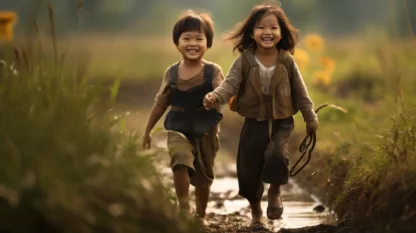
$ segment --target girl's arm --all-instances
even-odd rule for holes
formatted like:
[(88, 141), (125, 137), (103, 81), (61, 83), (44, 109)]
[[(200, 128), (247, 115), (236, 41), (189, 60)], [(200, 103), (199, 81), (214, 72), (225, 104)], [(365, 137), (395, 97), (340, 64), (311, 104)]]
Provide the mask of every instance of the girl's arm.
[(317, 116), (313, 108), (313, 103), (309, 96), (307, 88), (304, 82), (303, 78), (297, 65), (293, 58), (294, 57), (291, 57), (289, 66), (290, 68), (291, 79), (292, 91), (294, 97), (298, 107), (303, 117), (305, 122), (309, 122), (317, 120)]
[(211, 92), (216, 98), (217, 103), (221, 105), (226, 104), (231, 97), (237, 94), (238, 91), (240, 87), (240, 85), (242, 81), (242, 59), (240, 55), (234, 62), (231, 67), (224, 81), (212, 92)]

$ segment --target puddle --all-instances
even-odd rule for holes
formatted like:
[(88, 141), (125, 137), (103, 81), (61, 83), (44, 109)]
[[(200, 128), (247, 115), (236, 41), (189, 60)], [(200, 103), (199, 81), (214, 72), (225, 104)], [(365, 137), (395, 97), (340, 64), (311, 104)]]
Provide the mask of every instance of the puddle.
[[(335, 223), (335, 218), (334, 220), (327, 209), (319, 213), (314, 211), (313, 209), (320, 204), (318, 200), (303, 190), (294, 182), (290, 180), (289, 184), (281, 186), (282, 196), (285, 209), (281, 219), (268, 223), (274, 230), (278, 230), (283, 227), (286, 228), (300, 228), (302, 227), (318, 225), (322, 223)], [(238, 213), (249, 218), (250, 214), (247, 201), (238, 196), (238, 183), (236, 178), (228, 177), (220, 178), (215, 180), (211, 188), (212, 196), (217, 197), (226, 196), (223, 194), (228, 194), (231, 199), (219, 200), (213, 200), (208, 203), (207, 213), (212, 213), (220, 215), (228, 215)], [(264, 214), (267, 207), (267, 185), (265, 185), (265, 190), (262, 203)]]
[[(221, 175), (215, 179), (211, 187), (211, 194), (207, 209), (208, 220), (210, 226), (221, 225), (233, 225), (238, 228), (248, 225), (251, 219), (247, 201), (238, 195), (238, 182), (235, 177), (235, 165), (223, 164), (216, 162), (216, 169)], [(268, 229), (275, 232), (282, 228), (299, 228), (318, 225), (323, 223), (326, 224), (336, 224), (336, 220), (327, 208), (321, 212), (314, 211), (315, 206), (321, 205), (318, 199), (301, 188), (291, 179), (288, 184), (282, 186), (281, 190), (283, 202), (285, 209), (281, 219), (268, 222)], [(158, 166), (165, 178), (166, 185), (172, 187), (172, 192), (174, 192), (173, 186), (172, 173), (167, 161), (168, 155), (163, 153), (155, 166)], [(262, 206), (266, 218), (267, 200), (267, 193), (268, 185), (265, 185), (265, 191), (262, 200)], [(195, 209), (194, 196), (194, 188), (192, 185), (190, 191), (191, 204)], [(166, 148), (164, 142), (158, 141), (160, 148)]]

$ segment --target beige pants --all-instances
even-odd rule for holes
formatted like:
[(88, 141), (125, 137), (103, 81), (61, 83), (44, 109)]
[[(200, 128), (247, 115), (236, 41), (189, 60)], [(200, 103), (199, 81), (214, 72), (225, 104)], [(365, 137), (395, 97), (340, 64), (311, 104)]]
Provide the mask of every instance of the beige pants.
[(205, 135), (193, 137), (188, 137), (178, 132), (168, 132), (168, 147), (171, 158), (171, 166), (172, 170), (179, 165), (188, 166), (191, 183), (192, 185), (197, 187), (204, 186), (209, 186), (212, 184), (214, 177), (214, 161), (219, 148), (219, 138), (217, 133), (209, 133)]

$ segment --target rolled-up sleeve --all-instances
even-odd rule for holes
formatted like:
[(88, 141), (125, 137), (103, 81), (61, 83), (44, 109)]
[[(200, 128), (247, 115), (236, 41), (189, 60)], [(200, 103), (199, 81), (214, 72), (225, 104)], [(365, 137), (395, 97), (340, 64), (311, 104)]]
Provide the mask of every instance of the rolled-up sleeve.
[(156, 95), (155, 99), (155, 103), (162, 106), (168, 106), (171, 104), (170, 101), (170, 97), (171, 91), (169, 86), (169, 82), (170, 76), (168, 70), (169, 72), (169, 68), (165, 71), (164, 76), (161, 85), (157, 94)]

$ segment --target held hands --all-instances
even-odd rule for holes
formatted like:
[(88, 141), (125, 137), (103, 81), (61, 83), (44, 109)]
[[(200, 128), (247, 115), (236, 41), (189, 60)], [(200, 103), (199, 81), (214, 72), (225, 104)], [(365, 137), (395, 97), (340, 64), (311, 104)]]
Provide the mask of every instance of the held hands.
[(205, 109), (209, 110), (214, 108), (217, 102), (217, 99), (215, 95), (211, 92), (207, 94), (206, 94), (203, 101), (203, 106), (204, 104)]
[(307, 122), (306, 123), (306, 131), (308, 134), (316, 132), (316, 131), (318, 128), (318, 126), (319, 124), (317, 119), (314, 119), (314, 120)]
[(150, 149), (151, 147), (151, 138), (149, 133), (145, 133), (144, 137), (143, 135), (142, 148), (145, 149)]

